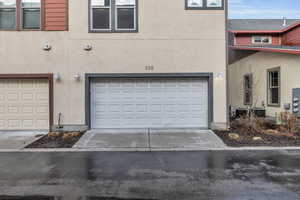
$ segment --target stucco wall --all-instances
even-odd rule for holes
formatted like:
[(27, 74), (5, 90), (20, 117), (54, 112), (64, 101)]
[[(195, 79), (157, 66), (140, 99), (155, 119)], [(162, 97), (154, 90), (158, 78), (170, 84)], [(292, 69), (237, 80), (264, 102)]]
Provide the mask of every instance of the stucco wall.
[[(57, 124), (57, 116), (60, 111), (63, 115), (62, 123), (69, 124), (85, 124), (85, 115), (84, 80), (77, 82), (73, 78), (78, 72), (83, 78), (85, 73), (145, 73), (213, 72), (215, 76), (219, 73), (223, 73), (223, 78), (214, 79), (214, 121), (218, 123), (226, 123), (226, 66), (225, 29), (225, 11), (184, 10), (184, 0), (166, 0), (162, 1), (152, 0), (139, 0), (139, 33), (88, 33), (88, 4), (86, 0), (70, 1), (69, 22), (69, 32), (49, 32), (31, 31), (15, 32), (0, 31), (0, 59), (1, 73), (59, 73), (62, 81), (54, 83), (54, 119)], [(83, 50), (85, 44), (93, 45), (93, 50), (88, 52)], [(53, 48), (49, 52), (42, 49), (45, 44), (50, 44)], [(145, 65), (154, 65), (154, 71), (145, 71)]]
[[(292, 103), (292, 88), (300, 88), (300, 65), (299, 67), (300, 59), (300, 55), (295, 55), (279, 53), (267, 53), (259, 52), (255, 54), (242, 59), (229, 66), (229, 105), (236, 107), (247, 107), (243, 105), (244, 101), (243, 96), (243, 76), (248, 73), (253, 73), (253, 102), (255, 107), (262, 107), (263, 101), (266, 107), (267, 115), (275, 117), (277, 115), (274, 113), (284, 111), (283, 105), (286, 103)], [(267, 70), (276, 67), (281, 67), (281, 107), (271, 107), (267, 105)]]

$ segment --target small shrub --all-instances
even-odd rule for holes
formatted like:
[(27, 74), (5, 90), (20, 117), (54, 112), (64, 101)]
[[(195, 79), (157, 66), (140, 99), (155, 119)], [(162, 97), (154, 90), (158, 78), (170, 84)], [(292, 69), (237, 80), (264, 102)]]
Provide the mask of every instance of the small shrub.
[(239, 132), (243, 133), (256, 134), (262, 133), (265, 130), (270, 126), (269, 122), (264, 118), (261, 118), (253, 116), (246, 116), (242, 117), (231, 122), (231, 129), (236, 130)]
[(283, 112), (282, 114), (281, 112), (281, 123), (280, 127), (279, 127), (282, 132), (289, 133), (296, 135), (296, 134), (300, 134), (300, 119), (295, 115), (291, 113), (287, 112)]

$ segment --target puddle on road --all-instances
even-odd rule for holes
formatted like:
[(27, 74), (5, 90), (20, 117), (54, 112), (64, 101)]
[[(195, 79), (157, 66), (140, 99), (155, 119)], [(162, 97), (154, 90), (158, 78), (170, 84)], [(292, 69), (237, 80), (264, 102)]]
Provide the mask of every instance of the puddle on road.
[(0, 196), (0, 200), (62, 200), (57, 198), (56, 197), (42, 196), (41, 196)]
[[(62, 197), (46, 196), (45, 196), (0, 196), (0, 200), (66, 200)], [(77, 199), (72, 199), (75, 200), (158, 200), (156, 199), (129, 199), (123, 198), (105, 197), (81, 197)]]

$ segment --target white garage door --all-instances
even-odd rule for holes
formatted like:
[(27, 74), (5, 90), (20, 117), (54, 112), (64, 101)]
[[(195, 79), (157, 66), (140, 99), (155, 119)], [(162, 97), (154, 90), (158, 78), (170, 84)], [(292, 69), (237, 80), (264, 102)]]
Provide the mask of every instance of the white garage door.
[(96, 79), (91, 82), (91, 128), (152, 128), (191, 127), (208, 128), (208, 83), (206, 79), (183, 78), (157, 79), (158, 78), (148, 79)]
[(0, 79), (0, 130), (21, 130), (44, 129), (49, 129), (49, 88), (47, 80), (22, 80), (4, 79)]

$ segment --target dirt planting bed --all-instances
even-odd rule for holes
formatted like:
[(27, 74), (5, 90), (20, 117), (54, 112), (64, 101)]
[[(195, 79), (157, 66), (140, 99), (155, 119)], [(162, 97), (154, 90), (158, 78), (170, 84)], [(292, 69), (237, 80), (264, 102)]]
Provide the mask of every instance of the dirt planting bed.
[(261, 118), (250, 116), (243, 117), (232, 121), (231, 124), (231, 129), (228, 131), (214, 131), (228, 146), (236, 147), (253, 146), (264, 146), (281, 147), (300, 146), (300, 119), (292, 114), (287, 112), (281, 114), (281, 119), (278, 123), (270, 121), (264, 118)]
[(84, 133), (82, 132), (51, 132), (49, 133), (38, 140), (32, 143), (25, 148), (72, 148), (73, 145), (82, 137)]
[[(240, 133), (237, 131), (231, 130), (233, 131), (214, 131), (223, 141), (223, 142), (229, 146), (234, 147), (244, 147), (249, 146), (251, 147), (260, 146), (283, 147), (296, 146), (300, 147), (300, 137), (298, 136), (294, 136), (282, 134), (283, 135), (279, 134), (274, 135), (263, 133), (256, 133), (256, 134), (244, 132), (245, 133)], [(238, 135), (238, 139), (237, 137), (231, 137), (228, 135), (233, 134), (234, 134)]]

